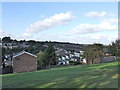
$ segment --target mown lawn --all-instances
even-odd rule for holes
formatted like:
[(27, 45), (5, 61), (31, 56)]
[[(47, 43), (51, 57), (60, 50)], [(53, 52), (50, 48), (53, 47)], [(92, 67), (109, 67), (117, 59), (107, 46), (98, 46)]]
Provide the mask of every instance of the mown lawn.
[(90, 65), (77, 66), (71, 67), (64, 67), (56, 68), (49, 70), (44, 70), (33, 72), (20, 73), (12, 74), (8, 74), (2, 75), (2, 81), (3, 79), (2, 85), (3, 83), (3, 88), (117, 88), (118, 86), (118, 62), (113, 62), (109, 63), (98, 64)]

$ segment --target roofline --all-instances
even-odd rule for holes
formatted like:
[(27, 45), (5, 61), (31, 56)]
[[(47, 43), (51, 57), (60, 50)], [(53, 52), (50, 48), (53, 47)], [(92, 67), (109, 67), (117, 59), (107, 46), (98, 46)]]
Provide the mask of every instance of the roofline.
[(25, 53), (35, 57), (37, 57), (37, 56), (25, 51), (23, 52), (22, 52), (18, 54), (13, 56), (13, 58), (14, 58), (21, 55)]

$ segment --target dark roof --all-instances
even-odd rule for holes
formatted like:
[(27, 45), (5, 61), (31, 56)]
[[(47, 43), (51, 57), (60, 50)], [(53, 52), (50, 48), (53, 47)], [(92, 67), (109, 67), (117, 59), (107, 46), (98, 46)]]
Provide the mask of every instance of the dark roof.
[(75, 56), (73, 56), (70, 58), (79, 59), (79, 57)]
[(65, 55), (65, 51), (62, 49), (60, 49), (56, 51), (56, 54), (63, 55)]

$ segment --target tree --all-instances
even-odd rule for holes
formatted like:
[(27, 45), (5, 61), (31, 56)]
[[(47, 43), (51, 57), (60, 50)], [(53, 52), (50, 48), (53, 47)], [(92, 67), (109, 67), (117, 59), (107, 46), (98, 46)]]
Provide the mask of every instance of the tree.
[(12, 39), (9, 37), (3, 37), (2, 40), (3, 43), (10, 43)]
[(103, 45), (101, 44), (94, 44), (92, 45), (88, 45), (84, 47), (84, 52), (83, 56), (86, 58), (87, 64), (93, 63), (92, 64), (94, 63), (96, 58), (100, 58), (102, 61), (103, 51)]
[(40, 52), (36, 54), (37, 56), (37, 63), (38, 69), (42, 68), (44, 66), (45, 56), (43, 52)]
[(111, 43), (109, 46), (109, 47), (108, 51), (114, 56), (120, 56), (120, 40), (119, 39), (117, 40), (116, 41)]
[(50, 65), (56, 62), (56, 56), (54, 48), (52, 43), (50, 43), (49, 42), (48, 47), (45, 51), (45, 63), (50, 69)]

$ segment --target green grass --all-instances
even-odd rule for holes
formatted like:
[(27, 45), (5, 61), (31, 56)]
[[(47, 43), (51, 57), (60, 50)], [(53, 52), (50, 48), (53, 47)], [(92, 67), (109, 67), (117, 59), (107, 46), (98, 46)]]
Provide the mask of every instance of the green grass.
[(99, 64), (78, 66), (68, 67), (64, 67), (56, 68), (49, 70), (44, 70), (33, 72), (19, 73), (13, 74), (9, 74), (1, 75), (3, 79), (3, 88), (117, 88), (118, 86), (118, 62), (110, 62), (112, 63), (107, 63)]

